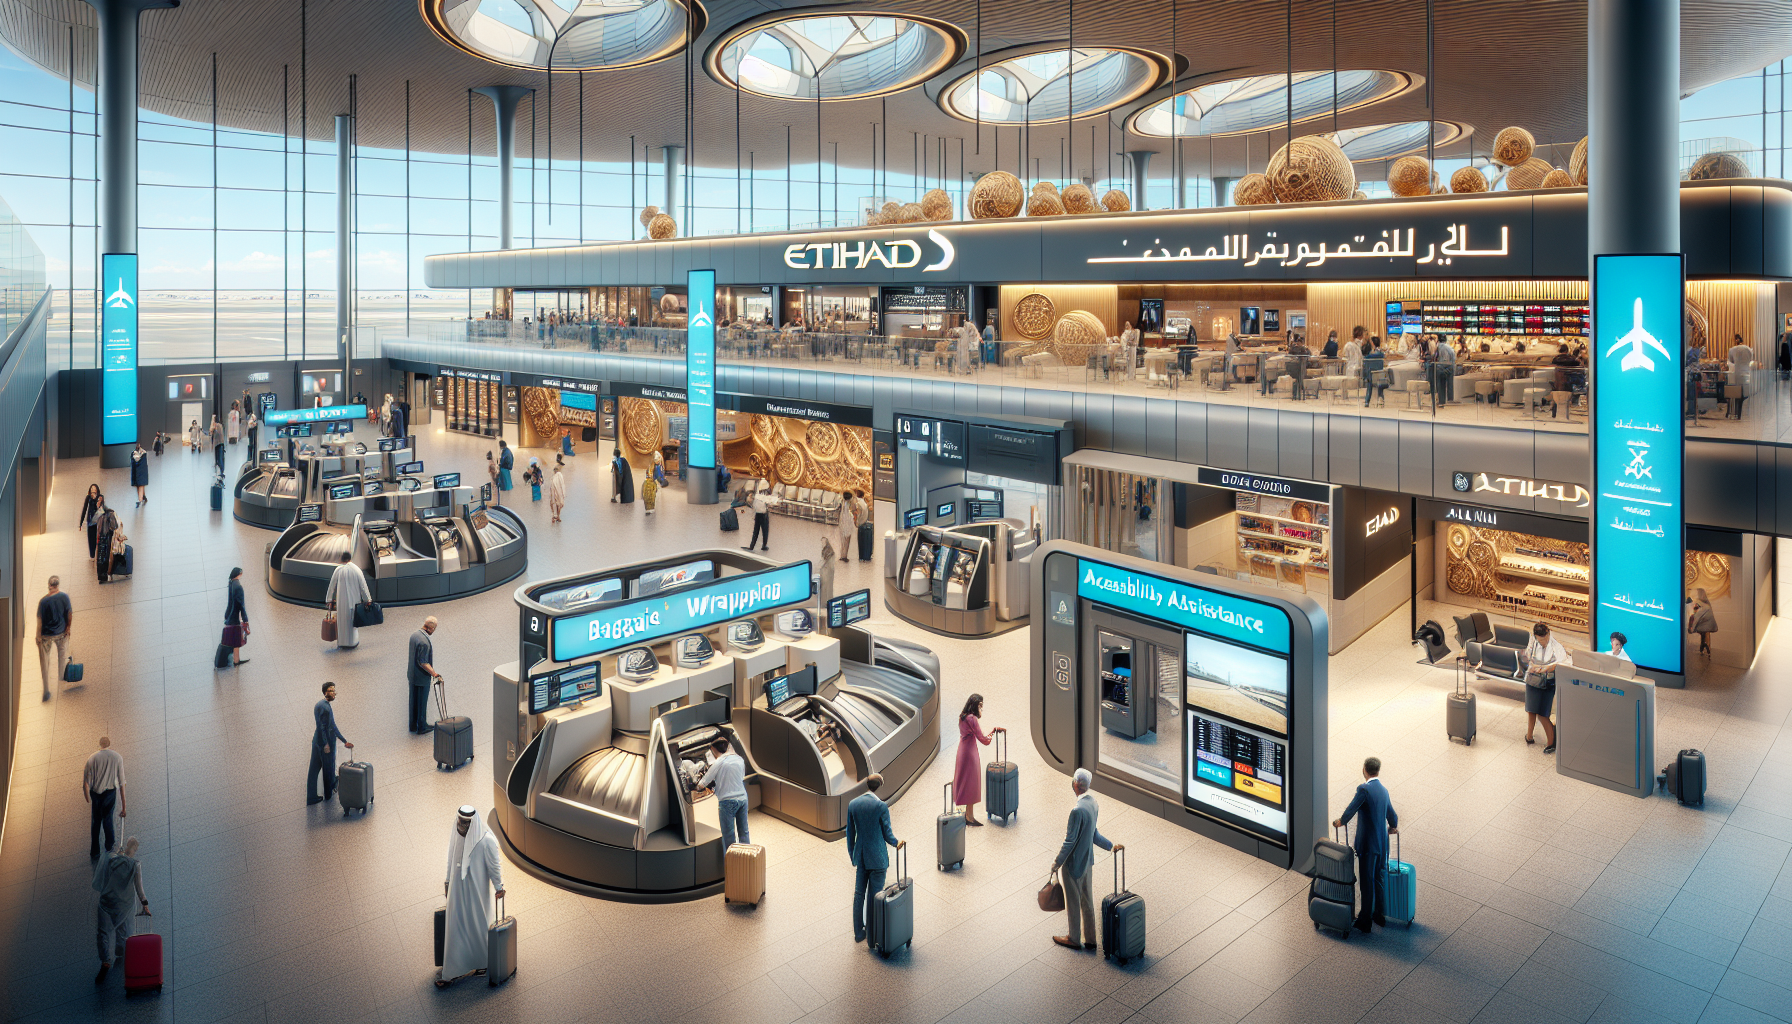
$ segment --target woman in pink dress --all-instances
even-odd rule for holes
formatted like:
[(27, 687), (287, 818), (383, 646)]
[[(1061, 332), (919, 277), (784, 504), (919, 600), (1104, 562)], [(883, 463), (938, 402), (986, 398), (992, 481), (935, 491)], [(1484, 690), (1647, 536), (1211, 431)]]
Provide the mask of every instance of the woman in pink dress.
[(982, 798), (982, 768), (976, 744), (989, 745), (995, 733), (1006, 732), (1005, 728), (995, 727), (986, 735), (979, 726), (983, 700), (980, 694), (972, 693), (968, 699), (959, 717), (960, 740), (956, 756), (953, 786), (954, 802), (965, 806), (966, 825), (983, 826), (983, 822), (974, 817), (974, 807)]

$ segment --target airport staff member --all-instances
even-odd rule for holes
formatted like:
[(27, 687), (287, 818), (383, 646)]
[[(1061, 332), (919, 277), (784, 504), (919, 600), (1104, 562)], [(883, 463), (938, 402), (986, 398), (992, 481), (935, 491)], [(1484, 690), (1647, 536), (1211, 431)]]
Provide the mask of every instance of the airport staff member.
[(112, 814), (116, 807), (119, 819), (127, 816), (124, 764), (121, 754), (112, 748), (109, 737), (103, 735), (99, 740), (99, 749), (88, 758), (83, 771), (83, 794), (91, 809), (91, 829), (90, 860), (101, 857), (100, 834), (103, 828), (105, 835), (104, 851), (111, 852), (115, 844), (115, 834)]
[(1628, 662), (1634, 661), (1626, 652), (1627, 638), (1623, 633), (1614, 631), (1610, 635), (1610, 644), (1609, 655)]
[(1093, 776), (1088, 769), (1078, 768), (1071, 783), (1076, 802), (1069, 814), (1066, 838), (1052, 866), (1052, 872), (1058, 874), (1064, 893), (1069, 922), (1067, 935), (1052, 937), (1055, 943), (1072, 949), (1095, 950), (1097, 931), (1091, 885), (1094, 847), (1109, 850), (1120, 849), (1097, 830), (1099, 809), (1090, 788)]
[(1540, 720), (1545, 730), (1547, 743), (1544, 754), (1552, 754), (1556, 748), (1556, 732), (1550, 717), (1553, 707), (1557, 667), (1569, 663), (1569, 656), (1561, 643), (1553, 638), (1547, 624), (1540, 622), (1533, 626), (1533, 638), (1525, 650), (1526, 672), (1524, 679), (1527, 720), (1526, 744), (1534, 744), (1533, 734), (1536, 725)]
[(1385, 882), (1389, 835), (1398, 833), (1398, 816), (1391, 804), (1390, 796), (1378, 777), (1382, 766), (1379, 758), (1371, 756), (1362, 763), (1364, 782), (1359, 785), (1352, 800), (1341, 817), (1332, 822), (1333, 828), (1342, 828), (1360, 811), (1363, 815), (1354, 844), (1358, 857), (1358, 873), (1361, 905), (1356, 925), (1361, 932), (1370, 933), (1372, 924), (1386, 927), (1386, 893)]
[(850, 861), (856, 870), (852, 916), (855, 942), (864, 942), (867, 938), (868, 901), (884, 888), (889, 859), (886, 847), (897, 847), (898, 841), (893, 833), (887, 804), (875, 795), (883, 783), (882, 775), (873, 772), (867, 779), (867, 792), (850, 801), (847, 812), (847, 847)]
[[(349, 751), (355, 746), (340, 732), (333, 715), (332, 704), (338, 694), (334, 682), (327, 682), (322, 685), (322, 699), (314, 705), (314, 733), (307, 779), (308, 805), (313, 805), (332, 798), (336, 787), (337, 777), (334, 759), (334, 744), (339, 739)], [(325, 789), (321, 798), (317, 793), (317, 781), (321, 772)]]
[(719, 737), (711, 744), (715, 759), (699, 782), (697, 789), (713, 789), (717, 799), (724, 850), (737, 843), (750, 843), (748, 828), (748, 795), (744, 780), (745, 762), (739, 755), (733, 752), (727, 737)]
[(409, 731), (415, 735), (431, 731), (426, 720), (426, 713), (428, 689), (433, 680), (441, 679), (440, 675), (433, 667), (433, 634), (437, 627), (437, 619), (431, 615), (425, 619), (420, 629), (412, 634), (409, 640), (409, 652), (407, 666), (407, 678), (410, 698)]

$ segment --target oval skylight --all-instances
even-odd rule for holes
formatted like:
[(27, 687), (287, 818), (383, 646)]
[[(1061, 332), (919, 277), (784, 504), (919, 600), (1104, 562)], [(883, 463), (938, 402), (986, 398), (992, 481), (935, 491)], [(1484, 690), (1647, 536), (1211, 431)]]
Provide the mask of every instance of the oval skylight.
[[(1200, 85), (1144, 109), (1132, 118), (1132, 131), (1154, 137), (1224, 136), (1257, 132), (1285, 124), (1288, 117), (1286, 75), (1271, 74)], [(1422, 78), (1398, 72), (1370, 70), (1346, 70), (1336, 73), (1336, 109), (1342, 113), (1398, 96), (1422, 83)], [(1333, 73), (1328, 70), (1296, 73), (1293, 77), (1293, 120), (1297, 123), (1332, 114), (1334, 103)]]
[(775, 16), (745, 23), (712, 46), (705, 59), (711, 76), (729, 87), (774, 98), (815, 101), (818, 91), (822, 100), (856, 99), (887, 94), (918, 85), (950, 65), (965, 49), (963, 35), (945, 23), (908, 16), (897, 17), (868, 11), (845, 14)]
[[(425, 22), (448, 43), (483, 59), (510, 66), (559, 71), (599, 70), (631, 67), (663, 59), (683, 47), (694, 0), (423, 0), (422, 9)], [(696, 30), (702, 30), (702, 10), (696, 7)]]
[[(1423, 153), (1427, 144), (1427, 123), (1423, 121), (1410, 121), (1343, 129), (1333, 135), (1351, 161), (1387, 160), (1412, 153)], [(1468, 133), (1463, 126), (1452, 122), (1435, 121), (1435, 145), (1440, 147), (1464, 137)]]
[(1166, 73), (1166, 64), (1154, 54), (1127, 49), (1077, 47), (1073, 53), (1067, 49), (1051, 49), (1004, 59), (956, 79), (940, 93), (940, 105), (949, 115), (962, 119), (1005, 124), (1043, 123), (1092, 116), (1133, 101), (1153, 89)]

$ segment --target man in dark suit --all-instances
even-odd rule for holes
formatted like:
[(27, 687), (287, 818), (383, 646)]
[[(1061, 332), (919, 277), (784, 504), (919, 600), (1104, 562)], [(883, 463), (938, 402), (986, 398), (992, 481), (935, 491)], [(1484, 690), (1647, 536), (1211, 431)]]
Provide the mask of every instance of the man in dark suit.
[(1334, 828), (1344, 827), (1358, 812), (1362, 813), (1354, 844), (1358, 857), (1358, 873), (1361, 905), (1356, 924), (1360, 932), (1369, 933), (1372, 924), (1386, 927), (1386, 863), (1389, 847), (1389, 835), (1398, 833), (1398, 815), (1392, 806), (1389, 794), (1378, 778), (1382, 763), (1378, 757), (1368, 757), (1363, 764), (1364, 782), (1357, 787), (1354, 797), (1341, 817), (1332, 823)]
[(427, 694), (432, 680), (441, 678), (433, 667), (433, 649), (432, 636), (437, 627), (437, 619), (432, 616), (425, 619), (420, 629), (410, 636), (407, 666), (407, 680), (409, 684), (409, 731), (415, 734), (427, 733), (431, 728), (426, 721)]
[(898, 841), (893, 833), (887, 804), (875, 794), (882, 784), (881, 775), (873, 773), (867, 780), (868, 791), (850, 802), (847, 814), (847, 846), (851, 863), (856, 869), (853, 915), (854, 942), (867, 941), (867, 900), (883, 889), (889, 864), (888, 847), (897, 847)]
[[(307, 782), (308, 806), (330, 799), (334, 794), (337, 778), (334, 757), (334, 744), (339, 739), (349, 751), (355, 746), (340, 732), (333, 715), (332, 703), (336, 698), (336, 684), (327, 681), (322, 687), (323, 698), (314, 706), (314, 732)], [(320, 772), (323, 778), (324, 790), (322, 797), (317, 794), (317, 785)]]

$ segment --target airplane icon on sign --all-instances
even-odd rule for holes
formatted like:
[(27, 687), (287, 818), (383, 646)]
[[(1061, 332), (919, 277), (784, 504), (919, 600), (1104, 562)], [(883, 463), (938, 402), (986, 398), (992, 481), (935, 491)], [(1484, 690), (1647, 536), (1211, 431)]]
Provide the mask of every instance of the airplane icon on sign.
[(1655, 370), (1655, 365), (1646, 352), (1644, 346), (1652, 347), (1664, 357), (1672, 360), (1672, 354), (1660, 341), (1646, 331), (1643, 326), (1643, 301), (1639, 296), (1635, 301), (1633, 327), (1610, 347), (1606, 353), (1607, 358), (1627, 345), (1632, 349), (1622, 357), (1620, 364), (1621, 371), (1627, 371), (1640, 367), (1651, 371)]
[(106, 303), (107, 308), (128, 308), (134, 305), (134, 300), (123, 288), (120, 277), (116, 290), (107, 296)]
[(690, 322), (690, 326), (694, 327), (701, 326), (713, 326), (713, 321), (711, 315), (699, 304), (695, 313)]

